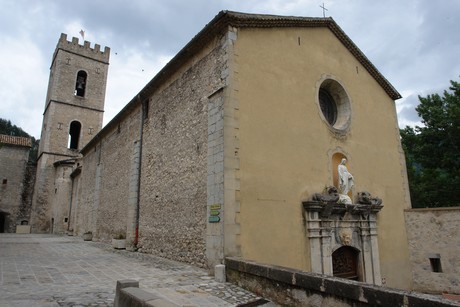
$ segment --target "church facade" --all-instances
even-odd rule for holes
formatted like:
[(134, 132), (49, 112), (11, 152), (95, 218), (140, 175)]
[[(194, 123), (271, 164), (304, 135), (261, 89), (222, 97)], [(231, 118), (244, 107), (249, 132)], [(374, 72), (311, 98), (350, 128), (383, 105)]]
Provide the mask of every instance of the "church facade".
[[(34, 230), (79, 235), (91, 231), (95, 240), (108, 241), (115, 235), (125, 235), (130, 248), (212, 269), (217, 264), (224, 264), (226, 257), (235, 257), (312, 272), (346, 277), (374, 284), (406, 289), (411, 289), (411, 274), (403, 210), (411, 208), (404, 157), (400, 142), (394, 101), (401, 96), (331, 18), (311, 18), (245, 14), (225, 11), (220, 13), (200, 32), (101, 130), (102, 114), (109, 50), (102, 53), (61, 37), (53, 60), (51, 79), (68, 80), (64, 88), (50, 81), (49, 93), (63, 96), (47, 100), (33, 212), (42, 212), (32, 221)], [(353, 175), (353, 187), (346, 193), (351, 202), (337, 201), (340, 177), (337, 170), (343, 159), (348, 172)], [(82, 62), (72, 60), (80, 53), (78, 47), (94, 51), (97, 56), (78, 57)], [(79, 90), (83, 83), (85, 92), (81, 97)], [(60, 65), (68, 70), (53, 70)]]

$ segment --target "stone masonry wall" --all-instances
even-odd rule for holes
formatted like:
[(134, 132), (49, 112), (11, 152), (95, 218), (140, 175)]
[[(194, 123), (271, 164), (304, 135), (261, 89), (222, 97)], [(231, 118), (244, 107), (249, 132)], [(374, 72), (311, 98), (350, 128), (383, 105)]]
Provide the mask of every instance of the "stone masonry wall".
[(100, 153), (100, 146), (98, 143), (94, 148), (87, 153), (81, 161), (82, 167), (81, 174), (74, 179), (73, 189), (72, 206), (70, 220), (70, 228), (73, 232), (74, 235), (81, 235), (86, 232), (90, 231), (94, 233), (96, 232), (95, 218), (97, 215), (94, 204), (95, 194), (95, 190), (96, 172), (98, 165)]
[(72, 220), (75, 221), (72, 226), (76, 235), (80, 235), (87, 231), (93, 231), (93, 239), (109, 242), (115, 234), (122, 233), (126, 235), (128, 208), (129, 184), (132, 159), (135, 143), (139, 139), (140, 131), (140, 107), (132, 112), (126, 117), (120, 120), (117, 126), (106, 134), (93, 148), (88, 149), (82, 161), (82, 171), (78, 179), (78, 183), (74, 184), (74, 189), (78, 189), (77, 197), (73, 199)]
[(51, 214), (49, 206), (49, 200), (54, 184), (54, 168), (47, 166), (55, 162), (53, 161), (48, 162), (48, 160), (53, 160), (51, 155), (43, 155), (37, 162), (37, 167), (36, 178), (33, 193), (31, 215), (31, 233), (42, 233), (49, 232), (51, 228)]
[(70, 175), (74, 163), (67, 163), (54, 167), (54, 183), (53, 187), (54, 193), (51, 193), (52, 200), (51, 203), (51, 211), (52, 223), (51, 227), (52, 233), (59, 234), (64, 234), (68, 229), (69, 206), (70, 200), (70, 194), (72, 185), (72, 181)]
[(101, 179), (99, 207), (97, 219), (97, 233), (96, 237), (104, 241), (110, 241), (118, 232), (126, 235), (129, 195), (129, 186), (131, 167), (131, 162), (135, 145), (135, 141), (139, 140), (140, 132), (140, 108), (137, 108), (124, 119), (120, 122), (118, 127), (109, 133), (102, 141), (101, 167)]
[(172, 77), (170, 84), (156, 92), (150, 100), (149, 115), (144, 127), (141, 179), (140, 243), (142, 250), (164, 257), (205, 267), (206, 262), (207, 186), (208, 110), (208, 97), (224, 86), (223, 71), (225, 66), (224, 51), (221, 39), (215, 41), (183, 66), (182, 71)]
[(4, 232), (15, 233), (18, 217), (21, 217), (22, 197), (24, 186), (24, 180), (26, 172), (29, 151), (28, 147), (11, 146), (2, 144), (0, 147), (0, 211), (6, 214)]
[[(437, 293), (446, 292), (460, 294), (460, 232), (459, 228), (460, 222), (460, 207), (455, 208), (410, 209), (405, 211), (405, 216), (412, 270), (414, 290), (429, 293)], [(434, 272), (431, 262), (436, 260), (430, 260), (430, 258), (439, 260), (443, 272)]]
[(25, 173), (23, 184), (23, 189), (21, 197), (21, 204), (17, 218), (17, 223), (24, 221), (28, 221), (28, 225), (30, 222), (31, 214), (32, 198), (34, 185), (36, 177), (36, 171), (37, 169), (35, 164), (29, 163), (26, 168)]
[(226, 258), (226, 270), (227, 280), (255, 293), (260, 296), (268, 298), (274, 302), (283, 306), (318, 306), (327, 307), (364, 306), (402, 306), (406, 307), (433, 306), (458, 306), (457, 302), (436, 296), (378, 286), (352, 280), (323, 275), (250, 261), (239, 258)]

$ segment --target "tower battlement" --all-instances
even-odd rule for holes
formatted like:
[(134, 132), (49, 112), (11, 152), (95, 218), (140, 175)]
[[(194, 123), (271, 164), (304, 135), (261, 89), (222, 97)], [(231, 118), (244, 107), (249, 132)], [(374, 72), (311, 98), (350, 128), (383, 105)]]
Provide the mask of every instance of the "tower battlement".
[(55, 53), (59, 50), (67, 51), (75, 53), (100, 61), (107, 63), (109, 62), (110, 52), (110, 48), (106, 46), (102, 52), (100, 44), (95, 44), (93, 49), (90, 47), (91, 43), (88, 41), (84, 41), (83, 45), (79, 44), (79, 38), (73, 37), (71, 41), (67, 41), (67, 34), (61, 32), (61, 35), (57, 45)]

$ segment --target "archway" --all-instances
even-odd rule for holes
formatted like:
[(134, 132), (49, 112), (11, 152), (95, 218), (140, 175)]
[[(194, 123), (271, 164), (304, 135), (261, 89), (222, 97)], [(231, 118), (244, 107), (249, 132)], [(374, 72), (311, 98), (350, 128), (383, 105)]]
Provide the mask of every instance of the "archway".
[(69, 131), (69, 135), (68, 148), (73, 149), (78, 149), (79, 141), (80, 136), (81, 126), (80, 122), (76, 121), (72, 121), (70, 125)]
[(333, 252), (332, 256), (333, 270), (333, 276), (355, 280), (359, 280), (359, 273), (358, 269), (359, 257), (359, 250), (349, 246), (343, 246)]

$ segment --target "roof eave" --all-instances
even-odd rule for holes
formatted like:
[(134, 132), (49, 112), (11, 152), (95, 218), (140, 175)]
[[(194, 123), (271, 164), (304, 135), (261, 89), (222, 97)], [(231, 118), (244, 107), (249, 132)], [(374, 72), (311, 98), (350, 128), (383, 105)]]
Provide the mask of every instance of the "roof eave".
[(164, 80), (190, 57), (217, 35), (228, 27), (245, 28), (256, 27), (263, 28), (286, 27), (327, 27), (346, 47), (366, 69), (392, 99), (395, 100), (402, 98), (400, 94), (378, 70), (338, 25), (331, 17), (322, 18), (318, 17), (302, 17), (269, 15), (249, 14), (230, 11), (221, 11), (164, 66), (120, 112), (80, 151), (84, 153), (96, 143), (98, 139), (115, 126), (118, 120), (124, 116), (126, 112), (130, 112), (139, 104), (147, 98), (161, 85)]

